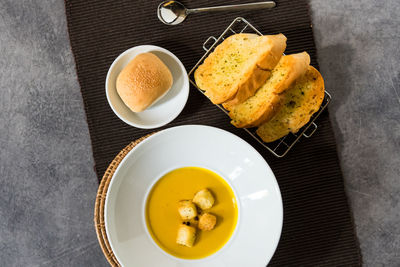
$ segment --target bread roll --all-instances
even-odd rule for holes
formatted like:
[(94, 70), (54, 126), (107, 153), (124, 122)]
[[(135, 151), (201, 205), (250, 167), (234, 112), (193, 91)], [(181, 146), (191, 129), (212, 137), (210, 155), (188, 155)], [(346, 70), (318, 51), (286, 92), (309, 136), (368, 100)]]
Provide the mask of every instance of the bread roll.
[(151, 53), (143, 53), (138, 55), (132, 60), (128, 64), (120, 73), (117, 78), (116, 87), (119, 95), (125, 104), (127, 106), (134, 112), (140, 112), (144, 110), (154, 103), (163, 96), (164, 96), (171, 87), (173, 83), (173, 78), (171, 73), (167, 66), (155, 55)]

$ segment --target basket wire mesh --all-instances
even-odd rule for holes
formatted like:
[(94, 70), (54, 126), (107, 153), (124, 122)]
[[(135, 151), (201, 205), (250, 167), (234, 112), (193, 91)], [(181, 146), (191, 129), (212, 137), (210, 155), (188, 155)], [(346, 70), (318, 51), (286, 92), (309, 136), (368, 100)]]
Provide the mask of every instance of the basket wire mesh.
[[(242, 129), (245, 131), (255, 139), (259, 143), (274, 155), (279, 158), (284, 157), (290, 150), (300, 139), (303, 135), (305, 138), (309, 138), (314, 134), (318, 127), (315, 121), (328, 105), (331, 99), (331, 95), (325, 90), (325, 96), (319, 110), (311, 117), (310, 121), (295, 134), (291, 133), (280, 139), (270, 143), (264, 142), (256, 133), (256, 128)], [(206, 94), (196, 85), (194, 79), (194, 72), (198, 66), (202, 64), (205, 58), (226, 38), (234, 34), (241, 33), (254, 33), (259, 35), (263, 35), (257, 29), (246, 20), (244, 18), (238, 17), (228, 26), (218, 38), (212, 36), (208, 37), (203, 44), (203, 48), (206, 52), (205, 53), (188, 74), (190, 82), (204, 95)], [(224, 109), (222, 105), (216, 105), (226, 114), (228, 115), (228, 111)]]

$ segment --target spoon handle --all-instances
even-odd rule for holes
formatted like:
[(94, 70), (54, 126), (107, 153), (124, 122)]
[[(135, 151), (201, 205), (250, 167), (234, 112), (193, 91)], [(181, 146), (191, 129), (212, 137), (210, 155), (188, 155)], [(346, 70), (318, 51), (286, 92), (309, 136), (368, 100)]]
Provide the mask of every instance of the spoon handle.
[(255, 9), (266, 8), (270, 9), (275, 7), (276, 3), (273, 1), (264, 1), (266, 2), (249, 3), (245, 4), (231, 5), (220, 6), (214, 7), (210, 7), (191, 9), (187, 9), (186, 14), (199, 13), (199, 12), (220, 11), (225, 11), (246, 10), (250, 10)]

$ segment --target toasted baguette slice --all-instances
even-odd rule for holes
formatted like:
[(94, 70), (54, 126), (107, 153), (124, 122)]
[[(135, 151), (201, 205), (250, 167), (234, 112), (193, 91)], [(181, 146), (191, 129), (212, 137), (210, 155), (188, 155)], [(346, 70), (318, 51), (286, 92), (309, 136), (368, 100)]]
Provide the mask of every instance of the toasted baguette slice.
[(224, 109), (231, 110), (235, 106), (242, 103), (250, 97), (254, 95), (257, 89), (266, 81), (266, 79), (270, 77), (272, 71), (276, 66), (282, 57), (282, 53), (283, 53), (286, 47), (286, 39), (281, 38), (285, 36), (281, 35), (275, 35), (273, 36), (269, 36), (272, 44), (271, 52), (267, 53), (264, 62), (267, 64), (264, 66), (256, 66), (265, 72), (263, 72), (265, 79), (258, 79), (255, 81), (259, 81), (263, 80), (264, 82), (260, 83), (255, 83), (251, 86), (247, 86), (241, 87), (239, 89), (233, 98), (223, 103)]
[(311, 66), (310, 65), (306, 73), (296, 81), (296, 84), (284, 93), (282, 107), (278, 113), (268, 122), (261, 125), (257, 130), (257, 134), (266, 142), (272, 142), (286, 135), (290, 132), (295, 133), (308, 122), (313, 114), (318, 111), (322, 103), (324, 96), (324, 82), (322, 76), (316, 69)]
[(256, 91), (255, 95), (249, 98), (244, 102), (233, 107), (229, 114), (232, 120), (231, 123), (236, 127), (242, 128), (255, 127), (269, 120), (278, 112), (281, 105), (281, 93), (288, 89), (295, 81), (306, 72), (310, 63), (310, 56), (305, 52), (296, 54), (283, 56), (276, 67), (273, 70), (270, 77), (262, 87)]
[(197, 68), (194, 75), (196, 83), (200, 89), (205, 91), (205, 93), (214, 104), (219, 104), (229, 100), (239, 93), (241, 95), (250, 95), (254, 94), (255, 90), (261, 86), (269, 76), (271, 71), (278, 62), (286, 47), (286, 37), (282, 34), (266, 36), (259, 36), (255, 34), (242, 33), (233, 35), (224, 40), (205, 60), (204, 63)]

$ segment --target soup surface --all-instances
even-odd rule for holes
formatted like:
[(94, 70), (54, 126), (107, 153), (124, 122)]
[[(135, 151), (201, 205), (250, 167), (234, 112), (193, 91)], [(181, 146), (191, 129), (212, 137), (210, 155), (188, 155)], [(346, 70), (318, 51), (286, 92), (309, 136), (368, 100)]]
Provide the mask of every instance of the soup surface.
[[(185, 167), (171, 171), (161, 178), (153, 187), (148, 197), (146, 207), (146, 218), (147, 226), (151, 235), (154, 240), (163, 250), (176, 257), (187, 259), (197, 259), (207, 257), (222, 248), (232, 235), (236, 226), (238, 217), (238, 212), (237, 201), (231, 188), (225, 180), (215, 173), (207, 169), (196, 167)], [(176, 243), (177, 230), (182, 221), (178, 212), (178, 202), (181, 200), (192, 199), (196, 192), (206, 187), (212, 192), (215, 199), (215, 203), (212, 208), (206, 211), (217, 216), (217, 223), (214, 229), (210, 231), (203, 231), (197, 230), (197, 237), (193, 247), (185, 247)]]

